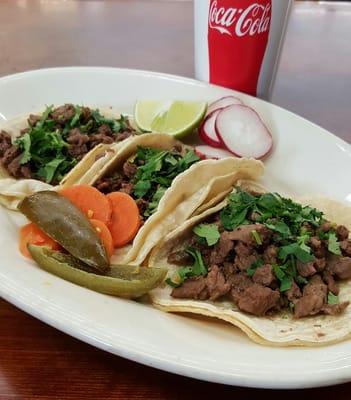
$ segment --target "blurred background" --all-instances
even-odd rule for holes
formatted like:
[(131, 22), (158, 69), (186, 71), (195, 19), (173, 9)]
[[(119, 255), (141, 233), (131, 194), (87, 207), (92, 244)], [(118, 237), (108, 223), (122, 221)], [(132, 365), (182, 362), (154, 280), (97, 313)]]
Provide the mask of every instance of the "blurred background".
[[(194, 77), (193, 0), (0, 0), (0, 76), (31, 69), (72, 65), (95, 65), (152, 70)], [(347, 1), (295, 1), (286, 36), (272, 101), (317, 123), (346, 139), (350, 136), (349, 128), (351, 121), (349, 110), (349, 101), (351, 97), (351, 3)], [(329, 107), (330, 102), (334, 105), (332, 116)]]

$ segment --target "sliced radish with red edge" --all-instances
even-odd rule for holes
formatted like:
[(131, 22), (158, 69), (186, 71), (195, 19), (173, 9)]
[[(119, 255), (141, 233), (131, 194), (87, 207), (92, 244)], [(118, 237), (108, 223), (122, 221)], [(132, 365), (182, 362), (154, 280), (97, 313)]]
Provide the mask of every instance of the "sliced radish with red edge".
[(231, 105), (221, 110), (217, 116), (215, 126), (216, 132), (218, 137), (226, 148), (235, 155), (242, 157), (251, 157), (259, 159), (268, 154), (272, 147), (273, 143), (271, 135), (259, 116), (254, 110), (247, 106), (243, 105)]
[(211, 146), (218, 147), (222, 147), (222, 144), (217, 135), (215, 129), (215, 124), (216, 118), (218, 114), (221, 110), (215, 110), (205, 118), (205, 119), (202, 123), (199, 129), (199, 135), (202, 140), (206, 143)]
[(232, 153), (224, 149), (215, 148), (210, 146), (204, 145), (200, 145), (195, 147), (195, 152), (203, 159), (221, 159), (230, 157), (234, 157)]
[(223, 97), (209, 104), (209, 107), (208, 105), (206, 116), (212, 113), (213, 111), (221, 109), (230, 105), (241, 104), (243, 104), (241, 100), (239, 98), (232, 96), (225, 96), (227, 97)]

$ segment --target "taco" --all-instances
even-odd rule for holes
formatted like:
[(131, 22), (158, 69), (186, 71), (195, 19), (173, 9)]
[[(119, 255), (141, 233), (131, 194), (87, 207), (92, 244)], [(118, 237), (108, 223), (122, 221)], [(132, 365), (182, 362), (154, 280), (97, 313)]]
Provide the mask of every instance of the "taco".
[(131, 127), (129, 120), (125, 116), (114, 117), (111, 112), (101, 112), (96, 109), (70, 104), (57, 107), (50, 106), (38, 115), (30, 114), (28, 118), (20, 117), (4, 123), (0, 127), (0, 202), (10, 208), (16, 208), (18, 201), (27, 195), (39, 190), (45, 190), (62, 183), (71, 184), (94, 163), (99, 154), (109, 145), (116, 142), (120, 142), (137, 132)]
[(86, 173), (77, 180), (76, 184), (86, 184), (94, 186), (105, 194), (116, 191), (123, 191), (133, 197), (139, 208), (142, 221), (142, 226), (132, 244), (117, 251), (116, 260), (126, 263), (140, 264), (151, 250), (164, 236), (199, 210), (203, 210), (222, 199), (232, 190), (232, 186), (239, 179), (257, 179), (263, 174), (263, 165), (260, 161), (234, 158), (219, 160), (201, 160), (191, 147), (185, 145), (170, 136), (161, 134), (146, 134), (127, 139), (116, 151), (113, 145), (106, 151)]
[(275, 193), (259, 192), (257, 184), (253, 192), (247, 184), (243, 188), (239, 187), (217, 205), (188, 220), (167, 236), (151, 253), (148, 264), (152, 267), (169, 267), (168, 278), (164, 284), (151, 292), (152, 303), (159, 309), (170, 312), (184, 312), (204, 315), (224, 320), (240, 328), (256, 343), (277, 346), (302, 345), (306, 346), (330, 344), (348, 338), (351, 333), (351, 244), (349, 233), (351, 226), (351, 208), (338, 202), (319, 197), (302, 199), (298, 203)]

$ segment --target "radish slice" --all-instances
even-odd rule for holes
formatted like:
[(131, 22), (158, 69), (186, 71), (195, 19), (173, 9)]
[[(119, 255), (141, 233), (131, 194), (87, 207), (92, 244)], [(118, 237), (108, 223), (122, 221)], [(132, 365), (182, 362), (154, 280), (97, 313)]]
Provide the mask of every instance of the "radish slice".
[(273, 141), (270, 133), (257, 113), (249, 107), (242, 105), (231, 105), (221, 110), (216, 119), (215, 127), (217, 135), (225, 147), (234, 154), (240, 157), (251, 157), (259, 159), (268, 154), (272, 147)]
[(221, 109), (230, 105), (241, 104), (243, 104), (241, 100), (239, 98), (232, 96), (225, 96), (227, 97), (223, 97), (209, 104), (209, 107), (208, 105), (206, 116), (212, 113), (213, 111)]
[(233, 157), (233, 154), (226, 150), (212, 147), (210, 146), (204, 145), (200, 145), (195, 147), (195, 152), (203, 159), (220, 159), (224, 158)]
[(202, 123), (199, 129), (199, 135), (202, 140), (206, 143), (211, 146), (218, 147), (222, 147), (222, 145), (216, 133), (215, 128), (215, 124), (216, 118), (218, 114), (221, 110), (220, 109), (214, 111), (206, 117), (204, 121)]

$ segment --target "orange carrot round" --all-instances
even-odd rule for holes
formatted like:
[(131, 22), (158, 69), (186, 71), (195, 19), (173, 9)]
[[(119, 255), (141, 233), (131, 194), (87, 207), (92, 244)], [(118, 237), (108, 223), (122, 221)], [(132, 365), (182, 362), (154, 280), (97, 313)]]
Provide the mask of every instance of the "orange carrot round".
[(61, 246), (51, 238), (36, 225), (33, 223), (29, 223), (20, 228), (19, 249), (22, 255), (28, 258), (32, 258), (28, 250), (27, 245), (30, 244), (49, 247), (53, 250), (60, 250)]
[(112, 213), (111, 222), (109, 226), (113, 241), (114, 247), (121, 247), (133, 240), (139, 229), (141, 220), (140, 218), (138, 206), (132, 197), (123, 192), (113, 192), (106, 195), (112, 207)]
[(111, 234), (107, 226), (102, 221), (95, 219), (90, 219), (91, 224), (93, 225), (102, 241), (105, 247), (107, 253), (109, 257), (111, 257), (113, 253), (114, 250), (113, 241)]
[(62, 189), (59, 193), (65, 197), (78, 207), (89, 219), (94, 219), (102, 221), (104, 224), (108, 225), (110, 222), (112, 210), (110, 204), (105, 195), (92, 186), (86, 185), (76, 185)]

